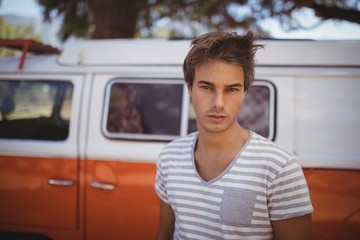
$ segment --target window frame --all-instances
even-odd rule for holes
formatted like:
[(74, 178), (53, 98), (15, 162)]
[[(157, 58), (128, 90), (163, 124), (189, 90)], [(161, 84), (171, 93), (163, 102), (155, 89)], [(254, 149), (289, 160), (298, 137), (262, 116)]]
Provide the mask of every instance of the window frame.
[[(186, 99), (187, 88), (182, 78), (162, 78), (164, 77), (154, 78), (156, 77), (147, 78), (121, 77), (117, 77), (109, 80), (106, 85), (105, 90), (101, 129), (104, 136), (111, 139), (141, 141), (162, 141), (167, 142), (173, 140), (186, 133), (187, 126), (186, 117), (184, 117), (184, 114), (188, 108), (186, 103)], [(108, 118), (110, 103), (111, 88), (115, 83), (134, 84), (167, 84), (178, 85), (182, 87), (182, 95), (180, 113), (180, 121), (179, 134), (177, 135), (149, 134), (137, 133), (119, 133), (109, 132), (107, 128)]]
[(71, 116), (69, 124), (69, 134), (67, 139), (62, 141), (35, 140), (15, 139), (10, 139), (0, 138), (0, 151), (2, 155), (24, 156), (72, 158), (76, 159), (79, 155), (79, 139), (85, 138), (85, 133), (82, 133), (82, 126), (85, 126), (86, 120), (81, 118), (83, 111), (81, 107), (83, 103), (83, 97), (87, 95), (84, 90), (86, 85), (90, 86), (90, 81), (85, 82), (85, 77), (83, 74), (69, 73), (26, 73), (18, 74), (4, 73), (0, 74), (0, 81), (7, 80), (13, 81), (14, 80), (35, 81), (39, 80), (54, 81), (64, 81), (73, 83), (73, 88), (71, 108)]
[(276, 87), (271, 81), (267, 80), (259, 79), (255, 79), (252, 85), (250, 86), (263, 86), (268, 88), (270, 96), (269, 97), (269, 136), (266, 138), (272, 141), (275, 141), (276, 135), (276, 115), (277, 107), (276, 109), (277, 103), (277, 94)]
[[(102, 119), (101, 126), (101, 130), (104, 136), (110, 139), (115, 140), (149, 141), (155, 141), (168, 142), (180, 137), (186, 136), (188, 133), (190, 99), (187, 86), (183, 78), (165, 78), (161, 77), (157, 78), (153, 77), (149, 78), (121, 77), (111, 78), (107, 83), (105, 89)], [(180, 127), (179, 135), (144, 134), (134, 133), (115, 133), (107, 131), (107, 124), (109, 111), (111, 88), (114, 83), (143, 84), (169, 84), (182, 85), (183, 89), (181, 104)], [(251, 86), (261, 86), (269, 89), (269, 134), (267, 139), (274, 141), (276, 137), (276, 96), (277, 94), (275, 85), (270, 80), (256, 79)]]
[[(37, 137), (29, 137), (25, 138), (19, 137), (0, 137), (0, 139), (4, 140), (29, 141), (37, 141), (58, 142), (62, 142), (66, 141), (69, 137), (70, 133), (70, 127), (71, 117), (68, 119), (62, 119), (61, 112), (64, 106), (64, 101), (67, 89), (71, 88), (71, 95), (70, 116), (72, 115), (72, 109), (75, 84), (71, 80), (67, 79), (68, 80), (49, 78), (50, 79), (38, 78), (5, 78), (0, 79), (1, 82), (7, 82), (11, 83), (16, 82), (21, 83), (23, 82), (31, 85), (31, 84), (35, 83), (49, 85), (55, 84), (56, 93), (52, 102), (51, 103), (51, 107), (49, 110), (51, 111), (49, 116), (44, 116), (45, 119), (49, 119), (55, 124), (57, 119), (64, 122), (67, 126), (67, 133), (65, 138), (54, 139), (50, 139)], [(19, 118), (8, 120), (9, 121), (26, 121), (30, 122), (30, 121), (35, 123), (40, 121), (38, 116), (34, 118), (29, 118), (27, 117), (23, 118)], [(66, 84), (69, 84), (69, 87), (64, 88), (63, 96), (61, 96), (61, 105), (57, 106), (57, 101), (60, 100), (57, 95)], [(56, 120), (52, 120), (53, 116), (56, 116), (57, 118)], [(60, 87), (59, 83), (64, 86)]]

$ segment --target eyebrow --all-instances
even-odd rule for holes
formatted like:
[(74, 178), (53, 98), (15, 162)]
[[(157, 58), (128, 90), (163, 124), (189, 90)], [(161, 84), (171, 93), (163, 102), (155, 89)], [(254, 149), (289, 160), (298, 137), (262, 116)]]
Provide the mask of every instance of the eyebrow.
[(243, 87), (243, 84), (237, 83), (239, 84), (234, 84), (228, 85), (225, 87), (230, 88), (239, 87)]
[(199, 80), (197, 84), (199, 85), (201, 84), (213, 86), (215, 85), (211, 82), (210, 82), (203, 80)]
[[(199, 85), (202, 84), (211, 86), (215, 86), (214, 83), (203, 80), (199, 80), (197, 84)], [(243, 87), (243, 84), (239, 83), (234, 84), (226, 85), (226, 88), (241, 87)]]

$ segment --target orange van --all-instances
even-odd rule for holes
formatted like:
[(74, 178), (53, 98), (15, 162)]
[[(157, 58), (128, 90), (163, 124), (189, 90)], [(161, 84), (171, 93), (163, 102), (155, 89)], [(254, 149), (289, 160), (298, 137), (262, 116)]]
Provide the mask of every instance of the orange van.
[[(108, 240), (117, 239), (156, 239), (159, 199), (154, 191), (155, 163), (160, 149), (171, 140), (196, 130), (195, 118), (182, 74), (182, 62), (190, 46), (189, 40), (86, 40), (67, 44), (60, 52), (51, 47), (30, 41), (10, 42), (1, 41), (0, 44), (24, 49), (21, 56), (0, 59), (0, 239)], [(248, 91), (244, 105), (238, 119), (243, 125), (274, 141), (288, 151), (297, 155), (304, 169), (314, 207), (313, 224), (314, 239), (360, 239), (360, 41), (283, 41), (269, 40), (260, 42), (266, 47), (257, 53), (256, 78), (254, 85)]]

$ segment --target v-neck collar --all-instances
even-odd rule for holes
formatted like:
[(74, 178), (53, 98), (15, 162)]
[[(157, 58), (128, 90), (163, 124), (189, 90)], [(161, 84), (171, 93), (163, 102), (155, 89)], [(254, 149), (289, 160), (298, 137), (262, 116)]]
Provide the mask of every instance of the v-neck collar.
[(236, 155), (229, 165), (224, 171), (214, 178), (208, 181), (205, 181), (200, 175), (196, 167), (195, 158), (195, 148), (197, 141), (198, 137), (198, 133), (197, 131), (194, 135), (194, 139), (192, 145), (191, 158), (193, 169), (196, 175), (201, 182), (205, 185), (210, 185), (216, 182), (229, 172), (229, 171), (236, 162), (239, 157), (250, 142), (253, 136), (253, 131), (249, 130), (249, 134), (248, 138), (245, 143)]

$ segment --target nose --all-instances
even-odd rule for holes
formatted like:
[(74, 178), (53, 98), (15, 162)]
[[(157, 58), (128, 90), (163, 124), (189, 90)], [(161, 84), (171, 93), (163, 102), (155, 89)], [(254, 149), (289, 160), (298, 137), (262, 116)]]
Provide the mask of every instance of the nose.
[(217, 110), (222, 110), (224, 107), (224, 94), (220, 91), (218, 91), (214, 93), (213, 102), (213, 108)]

